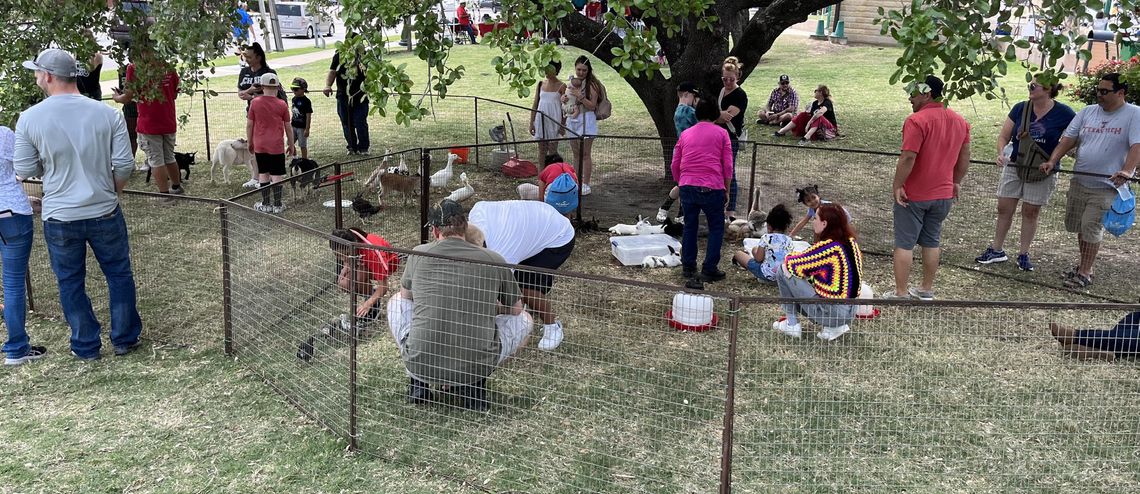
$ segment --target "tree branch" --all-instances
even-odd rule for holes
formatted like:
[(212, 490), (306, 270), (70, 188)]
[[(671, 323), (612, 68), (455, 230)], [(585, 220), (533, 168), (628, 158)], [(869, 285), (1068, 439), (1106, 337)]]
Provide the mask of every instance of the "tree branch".
[(585, 50), (609, 65), (614, 57), (610, 48), (623, 46), (621, 40), (613, 30), (600, 23), (594, 22), (578, 12), (573, 12), (562, 19), (562, 33), (569, 45)]
[(790, 0), (756, 1), (741, 0), (737, 2), (755, 6), (765, 5), (748, 22), (741, 36), (729, 54), (737, 57), (744, 68), (741, 78), (741, 84), (745, 80), (759, 62), (763, 54), (769, 50), (777, 37), (791, 26), (807, 20), (807, 14), (840, 2), (836, 0)]

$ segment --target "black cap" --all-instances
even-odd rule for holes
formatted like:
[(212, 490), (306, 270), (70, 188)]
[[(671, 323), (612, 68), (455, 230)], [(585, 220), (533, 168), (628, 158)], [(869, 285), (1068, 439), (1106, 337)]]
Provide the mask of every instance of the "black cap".
[(679, 92), (687, 92), (695, 95), (700, 97), (700, 92), (696, 85), (690, 82), (682, 82), (678, 85), (677, 90)]
[(790, 82), (790, 77), (786, 74), (784, 74), (779, 76), (779, 82), (781, 83), (785, 83)]
[(455, 201), (448, 199), (444, 199), (432, 208), (428, 216), (428, 226), (434, 226), (438, 227), (449, 226), (453, 226), (453, 223), (456, 218), (465, 218), (466, 213), (462, 205)]
[(943, 93), (944, 85), (943, 81), (934, 75), (930, 75), (925, 78), (925, 83), (930, 89), (930, 94), (933, 99), (940, 99)]

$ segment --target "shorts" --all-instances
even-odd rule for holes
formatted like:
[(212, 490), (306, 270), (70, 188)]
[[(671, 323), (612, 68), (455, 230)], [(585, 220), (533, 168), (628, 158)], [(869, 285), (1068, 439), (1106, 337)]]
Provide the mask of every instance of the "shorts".
[(305, 135), (305, 129), (296, 127), (292, 127), (292, 131), (294, 136), (295, 143), (298, 148), (307, 149), (307, 138)]
[(952, 198), (927, 201), (911, 201), (908, 206), (904, 207), (894, 203), (893, 214), (893, 223), (895, 238), (895, 247), (904, 250), (912, 250), (916, 244), (925, 248), (939, 248), (942, 224), (948, 215), (953, 202)]
[(1070, 188), (1067, 196), (1066, 211), (1064, 220), (1066, 231), (1079, 234), (1082, 241), (1090, 243), (1101, 243), (1104, 234), (1103, 221), (1104, 215), (1110, 208), (1117, 194), (1115, 189), (1095, 189), (1086, 187), (1078, 183), (1075, 178), (1070, 181)]
[(775, 282), (776, 273), (772, 267), (765, 267), (763, 263), (759, 262), (754, 259), (749, 259), (746, 267), (755, 277), (762, 281), (769, 282)]
[[(544, 249), (537, 254), (520, 262), (520, 265), (551, 269), (558, 269), (570, 256), (573, 250), (575, 241), (573, 237), (568, 243), (562, 246)], [(535, 290), (545, 294), (550, 291), (553, 281), (553, 275), (516, 269), (514, 275), (521, 288)]]
[(255, 159), (258, 169), (258, 173), (278, 176), (282, 176), (286, 175), (286, 158), (285, 154), (255, 153)]
[[(500, 364), (519, 350), (533, 329), (533, 320), (528, 312), (524, 311), (518, 315), (497, 315), (495, 319), (496, 328), (499, 336), (501, 348), (497, 363)], [(387, 306), (387, 317), (392, 335), (402, 355), (411, 329), (414, 309), (414, 301), (403, 298), (398, 292), (389, 299)]]
[(163, 166), (169, 164), (176, 163), (174, 154), (174, 150), (176, 143), (176, 133), (168, 134), (138, 134), (139, 147), (144, 151), (146, 164), (150, 167), (154, 168)]
[(1056, 188), (1057, 180), (1057, 175), (1053, 174), (1049, 177), (1036, 182), (1025, 182), (1018, 175), (1016, 166), (1005, 166), (999, 178), (997, 189), (997, 197), (1019, 199), (1024, 202), (1032, 205), (1043, 206), (1047, 204)]

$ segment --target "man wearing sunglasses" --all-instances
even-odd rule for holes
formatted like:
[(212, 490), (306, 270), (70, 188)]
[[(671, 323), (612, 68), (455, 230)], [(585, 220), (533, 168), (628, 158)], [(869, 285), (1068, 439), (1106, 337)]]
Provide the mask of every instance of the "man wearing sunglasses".
[(791, 87), (789, 75), (784, 74), (779, 77), (779, 85), (771, 93), (767, 106), (758, 112), (757, 125), (764, 124), (782, 126), (791, 121), (799, 107), (798, 93)]
[(1079, 151), (1073, 171), (1100, 175), (1075, 175), (1071, 180), (1066, 204), (1065, 227), (1068, 232), (1077, 233), (1080, 256), (1079, 264), (1063, 275), (1065, 286), (1071, 288), (1085, 288), (1093, 282), (1093, 267), (1103, 236), (1103, 217), (1117, 195), (1117, 189), (1132, 178), (1140, 160), (1140, 108), (1125, 101), (1128, 86), (1117, 73), (1109, 73), (1101, 77), (1096, 90), (1097, 104), (1088, 106), (1077, 113), (1048, 160), (1041, 165), (1042, 171), (1049, 173), (1058, 166), (1058, 160), (1079, 145)]

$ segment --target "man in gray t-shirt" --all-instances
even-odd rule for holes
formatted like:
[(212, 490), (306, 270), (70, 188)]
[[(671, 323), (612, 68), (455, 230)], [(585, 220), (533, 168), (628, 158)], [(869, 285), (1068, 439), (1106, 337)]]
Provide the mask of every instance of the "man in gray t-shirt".
[(45, 238), (52, 266), (59, 283), (61, 306), (71, 331), (71, 352), (82, 360), (100, 359), (100, 326), (85, 290), (87, 246), (91, 248), (107, 280), (110, 299), (111, 337), (115, 355), (126, 355), (138, 347), (142, 324), (136, 305), (136, 289), (131, 267), (127, 230), (117, 196), (135, 167), (124, 117), (109, 106), (78, 94), (76, 61), (69, 52), (47, 48), (33, 61), (24, 62), (24, 67), (35, 72), (37, 84), (49, 97), (21, 113), (16, 126), (14, 169), (20, 177), (42, 176), (44, 192), (42, 211)]
[(1103, 237), (1103, 217), (1117, 195), (1116, 189), (1132, 178), (1140, 160), (1140, 108), (1124, 101), (1128, 86), (1121, 81), (1119, 74), (1112, 73), (1102, 76), (1097, 88), (1097, 104), (1082, 109), (1071, 122), (1049, 159), (1040, 166), (1047, 173), (1055, 169), (1060, 158), (1079, 145), (1074, 171), (1098, 174), (1102, 176), (1077, 175), (1071, 180), (1067, 200), (1065, 222), (1066, 230), (1078, 235), (1080, 258), (1077, 268), (1065, 274), (1065, 286), (1072, 288), (1083, 288), (1092, 283), (1093, 266)]
[(487, 410), (486, 377), (527, 343), (534, 322), (524, 310), (520, 291), (510, 269), (480, 263), (505, 263), (501, 255), (466, 242), (467, 219), (461, 204), (446, 199), (431, 211), (430, 222), (436, 241), (415, 247), (415, 252), (467, 259), (475, 262), (464, 262), (419, 255), (409, 256), (401, 282), (401, 291), (388, 302), (388, 321), (411, 379), (407, 399), (415, 404), (434, 401), (428, 384), (449, 385), (452, 393), (462, 398), (464, 407), (476, 410)]

